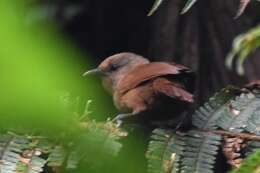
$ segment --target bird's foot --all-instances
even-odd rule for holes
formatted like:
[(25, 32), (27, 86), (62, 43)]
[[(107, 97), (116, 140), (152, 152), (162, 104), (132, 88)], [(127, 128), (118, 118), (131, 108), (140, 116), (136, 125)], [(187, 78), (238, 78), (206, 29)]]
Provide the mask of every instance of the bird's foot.
[(120, 114), (115, 117), (112, 121), (112, 122), (116, 122), (116, 126), (118, 127), (122, 126), (122, 125), (124, 121), (123, 120), (133, 116), (136, 114), (132, 113), (126, 113), (124, 114)]

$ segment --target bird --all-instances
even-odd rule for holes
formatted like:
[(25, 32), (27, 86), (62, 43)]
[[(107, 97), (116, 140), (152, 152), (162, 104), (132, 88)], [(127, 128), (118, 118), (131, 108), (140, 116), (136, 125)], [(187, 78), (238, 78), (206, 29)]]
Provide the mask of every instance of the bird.
[(152, 62), (140, 55), (129, 52), (121, 52), (104, 59), (97, 68), (87, 71), (82, 75), (85, 76), (92, 74), (100, 74), (104, 88), (112, 94), (115, 107), (121, 112), (114, 119), (118, 124), (122, 124), (127, 118), (140, 117), (145, 121), (154, 119), (158, 121), (172, 119), (174, 123), (181, 124), (177, 121), (182, 121), (182, 114), (194, 101), (193, 95), (195, 79), (195, 73), (189, 68), (173, 62)]

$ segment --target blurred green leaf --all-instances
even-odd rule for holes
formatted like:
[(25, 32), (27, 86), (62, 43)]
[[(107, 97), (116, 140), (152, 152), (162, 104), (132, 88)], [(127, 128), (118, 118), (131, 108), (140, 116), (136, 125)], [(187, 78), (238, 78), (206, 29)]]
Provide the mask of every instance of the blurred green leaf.
[(241, 168), (236, 169), (230, 172), (233, 173), (260, 173), (260, 150), (259, 150), (254, 153), (255, 154), (250, 155), (247, 159), (245, 159), (240, 167)]
[(226, 59), (226, 66), (230, 69), (232, 69), (232, 66), (235, 59), (237, 56), (236, 70), (238, 74), (243, 75), (244, 73), (243, 63), (251, 52), (255, 51), (256, 49), (260, 47), (260, 25), (259, 25), (245, 33), (238, 36), (234, 39), (232, 49), (229, 53)]
[[(4, 27), (0, 27), (0, 72), (1, 76), (0, 97), (0, 110), (1, 114), (0, 119), (0, 125), (1, 129), (14, 129), (21, 132), (30, 133), (38, 132), (47, 133), (54, 136), (58, 133), (75, 128), (77, 126), (75, 122), (76, 117), (72, 114), (65, 110), (59, 98), (66, 92), (70, 92), (76, 96), (87, 97), (86, 99), (95, 99), (95, 105), (93, 111), (99, 110), (93, 115), (107, 116), (112, 104), (105, 104), (107, 103), (103, 96), (104, 94), (97, 89), (101, 87), (99, 81), (85, 78), (82, 77), (82, 73), (86, 70), (90, 68), (90, 64), (87, 60), (74, 46), (55, 26), (55, 25), (47, 20), (43, 22), (28, 22), (28, 12), (31, 7), (31, 1), (15, 1), (4, 0), (0, 2), (0, 25)], [(85, 62), (81, 61), (85, 59)]]

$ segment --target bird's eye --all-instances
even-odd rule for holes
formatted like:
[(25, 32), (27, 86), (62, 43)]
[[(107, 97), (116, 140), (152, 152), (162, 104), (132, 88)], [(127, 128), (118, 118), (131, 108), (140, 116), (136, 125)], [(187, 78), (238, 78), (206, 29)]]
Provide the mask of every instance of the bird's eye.
[(113, 71), (115, 71), (122, 67), (123, 67), (130, 62), (129, 61), (128, 59), (120, 59), (120, 61), (116, 61), (110, 64), (110, 69), (108, 70)]
[(110, 69), (110, 71), (114, 71), (118, 69), (118, 66), (114, 64), (111, 64)]

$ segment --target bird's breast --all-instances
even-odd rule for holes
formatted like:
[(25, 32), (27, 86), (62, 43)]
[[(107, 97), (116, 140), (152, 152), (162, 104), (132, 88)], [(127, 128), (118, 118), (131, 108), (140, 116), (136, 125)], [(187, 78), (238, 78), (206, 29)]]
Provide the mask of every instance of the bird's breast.
[(125, 95), (121, 95), (119, 92), (115, 91), (113, 94), (113, 101), (115, 106), (120, 112), (124, 112), (128, 113), (132, 111), (132, 109), (125, 104), (123, 96)]
[(103, 77), (102, 80), (102, 84), (106, 91), (110, 92), (108, 93), (113, 93), (113, 82), (111, 78), (107, 77)]

